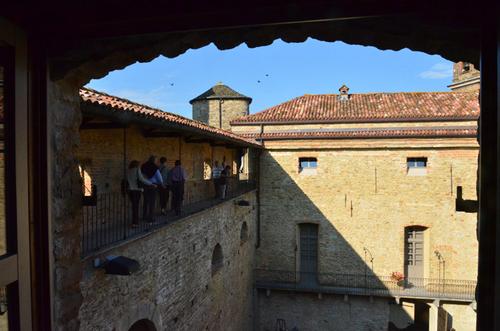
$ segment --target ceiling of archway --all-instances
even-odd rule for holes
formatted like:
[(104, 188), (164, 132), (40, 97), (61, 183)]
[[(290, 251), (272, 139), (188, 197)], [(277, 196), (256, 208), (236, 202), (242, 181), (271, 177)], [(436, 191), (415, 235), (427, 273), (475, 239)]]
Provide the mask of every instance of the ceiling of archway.
[(197, 49), (213, 42), (219, 49), (231, 49), (245, 42), (249, 47), (269, 46), (275, 39), (281, 39), (287, 42), (303, 42), (309, 37), (328, 42), (341, 41), (351, 44), (373, 46), (383, 50), (399, 50), (405, 48), (430, 54), (438, 54), (452, 61), (467, 61), (478, 65), (479, 51), (479, 32), (472, 28), (450, 28), (443, 24), (442, 26), (424, 24), (415, 17), (390, 18), (376, 18), (353, 20), (275, 25), (256, 27), (219, 29), (178, 33), (163, 33), (96, 40), (88, 40), (72, 46), (64, 52), (56, 54), (52, 59), (52, 79), (59, 79), (69, 75), (84, 83), (93, 78), (103, 77), (110, 71), (123, 68), (137, 61), (148, 62), (160, 55), (172, 58), (181, 55), (189, 49)]
[(177, 1), (150, 0), (143, 2), (128, 0), (86, 0), (85, 3), (71, 2), (62, 5), (50, 2), (42, 2), (29, 8), (24, 7), (17, 3), (7, 5), (3, 10), (11, 20), (23, 26), (48, 47), (52, 80), (70, 78), (83, 85), (93, 78), (99, 78), (111, 71), (125, 67), (137, 61), (147, 62), (160, 55), (175, 57), (190, 49), (197, 49), (213, 42), (220, 49), (229, 49), (245, 43), (251, 48), (268, 45), (278, 38), (288, 42), (303, 42), (309, 37), (324, 41), (341, 41), (351, 44), (373, 46), (383, 50), (399, 50), (405, 48), (430, 54), (438, 54), (452, 61), (467, 61), (478, 65), (479, 53), (479, 15), (470, 9), (464, 10), (455, 1), (447, 0), (406, 0), (353, 0), (347, 1), (325, 0), (257, 0), (238, 3), (227, 0), (217, 2), (189, 0)]

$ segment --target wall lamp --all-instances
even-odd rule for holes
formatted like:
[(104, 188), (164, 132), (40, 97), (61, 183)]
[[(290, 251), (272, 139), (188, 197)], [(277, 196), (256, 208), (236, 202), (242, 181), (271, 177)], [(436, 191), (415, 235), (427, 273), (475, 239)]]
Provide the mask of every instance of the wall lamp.
[(112, 275), (123, 275), (127, 276), (131, 275), (140, 269), (139, 262), (133, 259), (123, 256), (108, 256), (102, 260), (98, 258), (94, 259), (93, 264), (95, 268), (104, 268), (106, 273)]

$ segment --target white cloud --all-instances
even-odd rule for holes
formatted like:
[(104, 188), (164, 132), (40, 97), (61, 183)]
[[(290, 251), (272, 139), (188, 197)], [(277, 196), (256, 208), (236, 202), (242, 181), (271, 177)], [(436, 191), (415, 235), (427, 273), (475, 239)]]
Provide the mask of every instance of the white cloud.
[(428, 70), (424, 71), (419, 74), (419, 77), (425, 79), (445, 79), (450, 78), (452, 77), (452, 73), (453, 65), (450, 63), (438, 63), (434, 65)]
[(166, 97), (168, 94), (164, 85), (154, 89), (144, 91), (129, 89), (125, 89), (119, 90), (113, 93), (115, 95), (119, 97), (127, 99), (134, 102), (146, 105), (151, 107), (158, 108), (169, 111), (166, 108), (167, 103), (165, 101)]

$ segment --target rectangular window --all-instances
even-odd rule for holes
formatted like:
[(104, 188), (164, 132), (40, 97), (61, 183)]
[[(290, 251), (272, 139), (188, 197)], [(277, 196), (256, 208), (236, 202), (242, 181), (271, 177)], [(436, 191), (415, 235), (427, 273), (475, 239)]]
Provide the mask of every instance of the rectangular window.
[(306, 172), (315, 172), (317, 168), (317, 158), (309, 157), (303, 157), (299, 158), (299, 173)]
[(427, 158), (425, 157), (410, 157), (412, 158), (407, 158), (407, 171), (408, 175), (425, 175), (427, 171)]

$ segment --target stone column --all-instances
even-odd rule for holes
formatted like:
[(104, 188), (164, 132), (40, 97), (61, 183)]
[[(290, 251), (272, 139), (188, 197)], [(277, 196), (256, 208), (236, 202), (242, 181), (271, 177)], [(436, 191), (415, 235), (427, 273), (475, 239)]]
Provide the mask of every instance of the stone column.
[(49, 167), (50, 178), (49, 183), (52, 192), (50, 204), (51, 229), (53, 258), (53, 330), (79, 330), (78, 314), (82, 300), (80, 285), (82, 270), (82, 263), (80, 259), (80, 242), (81, 210), (82, 198), (80, 180), (77, 167), (76, 150), (79, 140), (79, 127), (81, 121), (79, 91), (78, 85), (66, 81), (48, 82), (48, 113), (50, 150)]
[(430, 303), (429, 306), (429, 326), (428, 330), (431, 331), (438, 331), (438, 324), (439, 306), (434, 303)]

